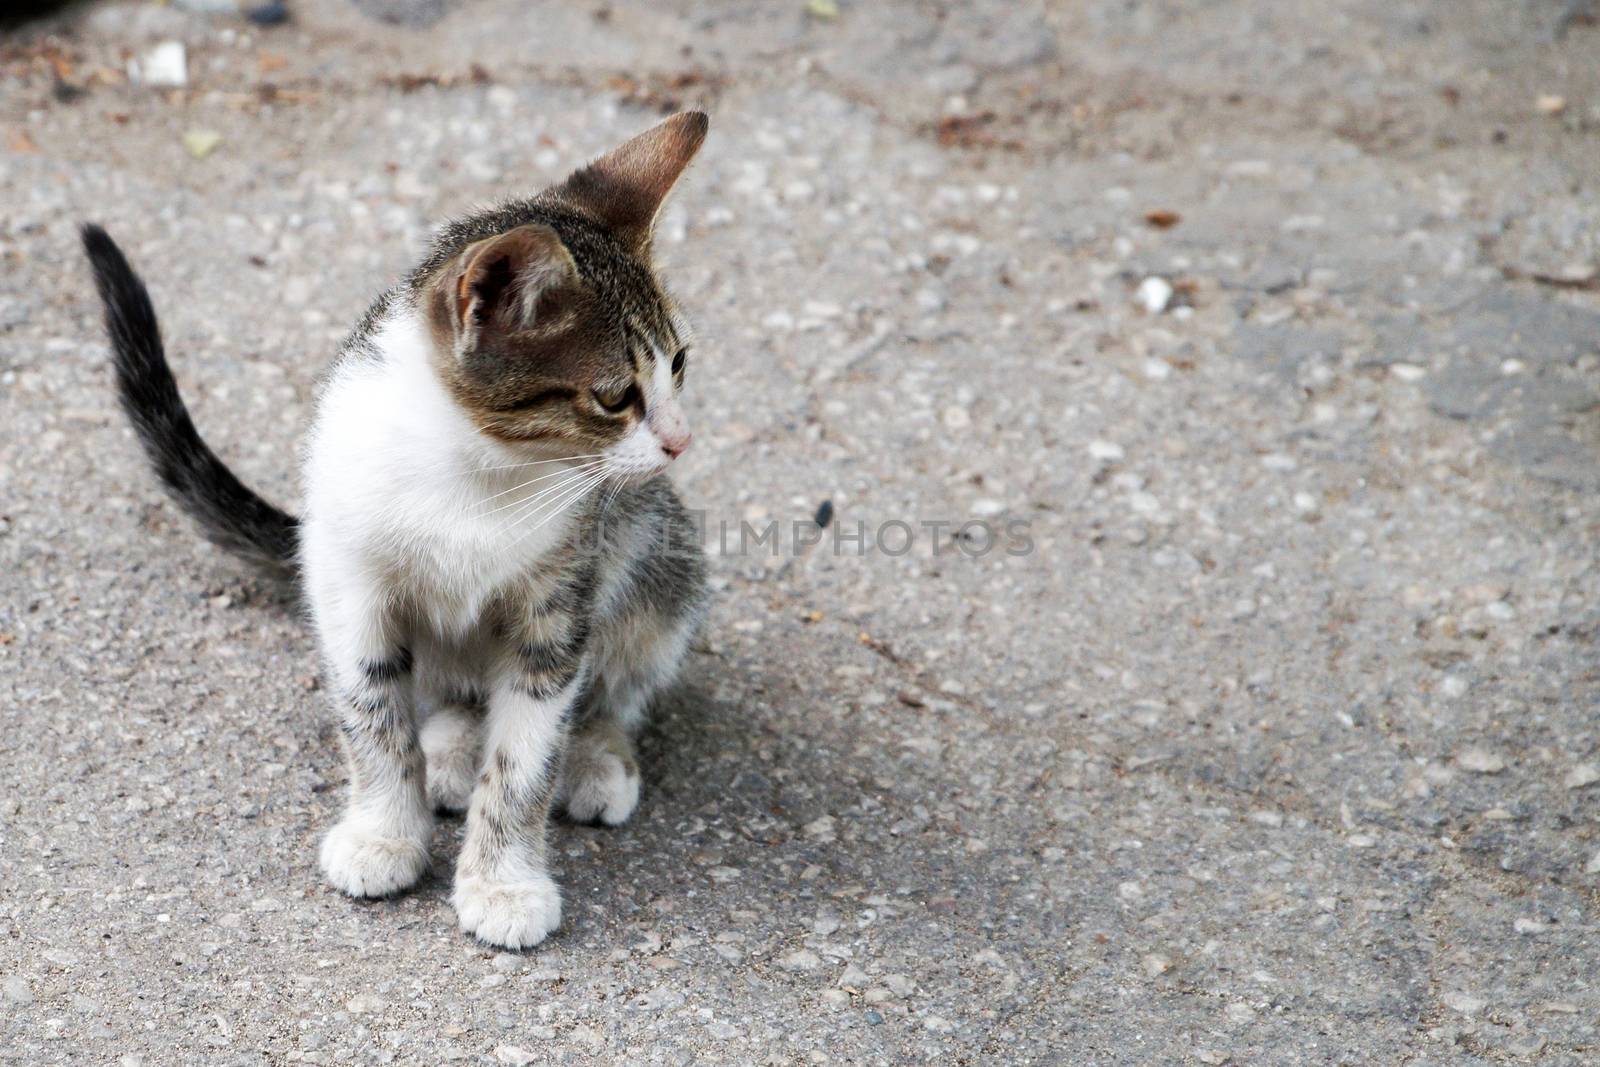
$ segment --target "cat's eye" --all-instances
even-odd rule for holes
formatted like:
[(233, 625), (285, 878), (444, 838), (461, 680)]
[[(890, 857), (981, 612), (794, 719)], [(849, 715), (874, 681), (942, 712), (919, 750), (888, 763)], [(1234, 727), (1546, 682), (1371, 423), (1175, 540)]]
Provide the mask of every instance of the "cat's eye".
[(686, 347), (679, 350), (674, 357), (671, 364), (671, 372), (674, 378), (681, 377), (684, 371), (688, 349)]
[(638, 394), (637, 386), (630, 384), (619, 391), (607, 392), (596, 390), (593, 394), (595, 401), (606, 411), (613, 414), (620, 414), (625, 411), (636, 402)]

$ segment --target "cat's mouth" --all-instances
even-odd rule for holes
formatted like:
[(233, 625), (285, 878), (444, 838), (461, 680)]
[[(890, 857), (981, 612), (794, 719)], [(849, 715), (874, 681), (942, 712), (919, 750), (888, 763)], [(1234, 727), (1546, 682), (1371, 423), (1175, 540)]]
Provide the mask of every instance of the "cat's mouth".
[(641, 421), (622, 439), (603, 451), (602, 455), (613, 477), (631, 485), (641, 484), (664, 473), (687, 447), (689, 442), (687, 427), (680, 424), (677, 428), (677, 436), (669, 443), (649, 422)]
[(625, 488), (633, 488), (644, 484), (664, 473), (670, 464), (665, 462), (649, 467), (637, 468), (633, 467), (623, 468), (612, 468), (607, 471), (604, 485)]

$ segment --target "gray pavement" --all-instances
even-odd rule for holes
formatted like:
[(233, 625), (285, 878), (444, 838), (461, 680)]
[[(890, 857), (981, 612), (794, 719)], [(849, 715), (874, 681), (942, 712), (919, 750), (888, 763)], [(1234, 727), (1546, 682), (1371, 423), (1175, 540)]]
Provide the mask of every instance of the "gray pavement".
[[(1115, 1064), (1585, 1064), (1600, 1058), (1600, 726), (1600, 493), (1600, 61), (1600, 28), (1560, 3), (1410, 0), (842, 4), (654, 2), (328, 3), (277, 30), (155, 3), (111, 2), (0, 42), (0, 1063)], [(473, 204), (542, 185), (670, 107), (710, 109), (713, 135), (661, 227), (661, 255), (700, 336), (688, 397), (698, 436), (679, 483), (714, 524), (803, 520), (829, 499), (846, 534), (891, 522), (1025, 521), (1031, 553), (911, 550), (718, 553), (714, 620), (682, 687), (644, 740), (646, 794), (636, 820), (618, 831), (562, 825), (555, 836), (569, 919), (555, 938), (523, 956), (484, 950), (455, 931), (446, 897), (459, 823), (440, 825), (437, 874), (397, 901), (354, 904), (321, 883), (314, 842), (336, 813), (343, 773), (308, 634), (268, 586), (199, 541), (154, 486), (116, 412), (75, 224), (103, 221), (151, 282), (180, 379), (203, 431), (254, 485), (287, 504), (317, 372), (370, 297), (416, 258), (430, 225)], [(187, 44), (187, 88), (129, 84), (128, 63), (165, 39)]]

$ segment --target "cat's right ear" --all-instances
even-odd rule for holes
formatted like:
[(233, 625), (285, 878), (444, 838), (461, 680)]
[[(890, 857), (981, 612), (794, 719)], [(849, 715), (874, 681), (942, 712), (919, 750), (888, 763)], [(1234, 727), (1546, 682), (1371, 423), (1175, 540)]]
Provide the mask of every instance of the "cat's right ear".
[(567, 294), (578, 278), (573, 259), (555, 232), (547, 226), (531, 224), (477, 242), (465, 249), (437, 279), (431, 301), (436, 326), (444, 327), (457, 355), (466, 355), (498, 337), (538, 328), (561, 314)]
[(665, 199), (697, 153), (706, 137), (709, 121), (704, 112), (680, 112), (635, 137), (571, 175), (558, 189), (561, 196), (582, 208), (635, 251), (648, 251), (653, 223)]

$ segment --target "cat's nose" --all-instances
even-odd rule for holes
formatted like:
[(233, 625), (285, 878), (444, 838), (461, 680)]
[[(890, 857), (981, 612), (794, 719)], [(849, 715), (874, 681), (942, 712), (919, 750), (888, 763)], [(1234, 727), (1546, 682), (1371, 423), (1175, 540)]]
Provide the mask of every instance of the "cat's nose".
[(671, 435), (663, 435), (660, 440), (662, 450), (672, 459), (676, 459), (688, 448), (693, 436), (689, 431), (685, 430), (680, 433)]

